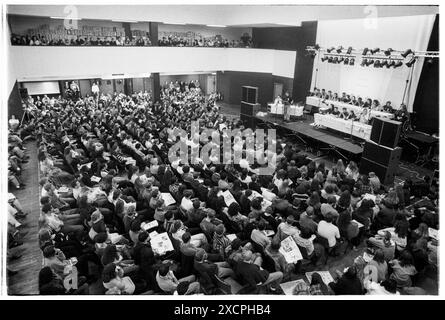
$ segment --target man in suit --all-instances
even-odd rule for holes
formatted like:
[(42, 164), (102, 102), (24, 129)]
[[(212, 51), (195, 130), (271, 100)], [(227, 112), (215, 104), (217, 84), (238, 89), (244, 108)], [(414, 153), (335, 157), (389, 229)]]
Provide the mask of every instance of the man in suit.
[(207, 260), (208, 256), (204, 249), (198, 249), (195, 255), (194, 268), (200, 275), (200, 282), (201, 286), (208, 290), (215, 288), (214, 280), (216, 275), (220, 278), (225, 278), (230, 277), (235, 275), (234, 271), (230, 268), (228, 262), (218, 262), (214, 263)]
[(262, 287), (271, 284), (271, 290), (276, 290), (276, 288), (282, 280), (283, 276), (283, 272), (276, 272), (270, 273), (257, 265), (253, 263), (252, 259), (253, 255), (251, 251), (245, 251), (242, 255), (242, 260), (237, 264), (236, 273), (239, 278), (249, 285), (250, 289), (254, 290), (261, 286)]

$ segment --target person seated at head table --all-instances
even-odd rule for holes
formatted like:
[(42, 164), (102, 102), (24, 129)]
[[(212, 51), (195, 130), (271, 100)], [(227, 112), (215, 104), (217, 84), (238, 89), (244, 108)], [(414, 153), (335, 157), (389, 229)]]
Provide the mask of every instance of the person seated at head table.
[(357, 101), (356, 97), (352, 95), (351, 96), (349, 103), (349, 104), (354, 105), (356, 105)]
[(394, 110), (391, 104), (391, 101), (387, 101), (385, 105), (383, 107), (383, 111), (386, 112), (393, 113), (394, 111)]
[(364, 107), (371, 108), (372, 106), (372, 99), (368, 98), (367, 97), (365, 104), (364, 102)]
[(344, 119), (349, 120), (357, 121), (355, 120), (357, 120), (357, 116), (355, 114), (353, 110), (351, 110), (347, 118)]
[(372, 110), (377, 111), (382, 111), (383, 109), (378, 100), (374, 99), (372, 102), (371, 107)]
[(340, 100), (337, 93), (334, 93), (333, 97), (332, 98), (333, 101), (340, 101)]
[(326, 97), (325, 98), (325, 99), (330, 100), (332, 100), (333, 96), (332, 92), (330, 89), (327, 93)]
[(333, 105), (334, 104), (331, 104), (331, 108), (333, 108), (333, 112), (332, 110), (331, 114), (336, 117), (340, 117), (341, 114), (339, 110), (338, 111), (338, 107)]
[(358, 120), (362, 123), (368, 124), (368, 123), (370, 119), (370, 112), (368, 108), (363, 108), (363, 109), (360, 115)]
[(364, 103), (361, 97), (358, 97), (357, 101), (355, 105), (358, 106), (363, 107), (364, 105)]
[(344, 108), (346, 107), (342, 108), (342, 111), (340, 115), (340, 119), (341, 118), (346, 120), (347, 118), (348, 120), (349, 114), (346, 108)]
[(341, 97), (340, 100), (341, 101), (346, 103), (348, 102), (348, 98), (345, 92), (343, 92)]
[(322, 89), (320, 95), (321, 98), (325, 99), (327, 95), (326, 91), (324, 90), (326, 89)]
[(283, 98), (283, 102), (285, 103), (292, 104), (293, 101), (291, 96), (290, 95), (288, 91), (286, 91), (284, 96)]
[(351, 96), (348, 94), (347, 93), (345, 100), (342, 102), (349, 103), (350, 103), (351, 99)]

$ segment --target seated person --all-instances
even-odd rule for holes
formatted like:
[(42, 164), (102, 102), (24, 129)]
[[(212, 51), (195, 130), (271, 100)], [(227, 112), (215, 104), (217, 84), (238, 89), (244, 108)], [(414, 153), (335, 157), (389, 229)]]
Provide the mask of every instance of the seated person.
[(188, 293), (191, 294), (200, 292), (200, 286), (199, 282), (196, 282), (196, 276), (192, 275), (182, 278), (178, 280), (172, 270), (170, 270), (170, 265), (167, 263), (163, 263), (160, 267), (156, 275), (156, 280), (158, 285), (160, 289), (166, 293), (173, 294), (176, 290), (180, 282), (190, 282), (189, 286)]
[(383, 111), (386, 112), (390, 113), (394, 113), (394, 110), (391, 104), (391, 101), (387, 101), (385, 105), (383, 107)]
[(357, 120), (357, 116), (355, 114), (353, 110), (351, 110), (349, 116), (344, 120), (351, 120), (355, 121)]
[(340, 111), (339, 111), (337, 106), (334, 107), (333, 103), (332, 105), (331, 103), (331, 108), (333, 107), (333, 112), (332, 110), (331, 114), (336, 117), (340, 117), (341, 114)]
[(346, 108), (342, 108), (342, 111), (340, 115), (340, 118), (347, 120), (349, 116), (349, 114)]

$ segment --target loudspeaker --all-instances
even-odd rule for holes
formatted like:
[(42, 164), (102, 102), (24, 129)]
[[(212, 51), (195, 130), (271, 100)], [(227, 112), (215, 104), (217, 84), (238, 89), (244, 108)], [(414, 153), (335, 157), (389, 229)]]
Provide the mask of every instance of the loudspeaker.
[(19, 88), (19, 94), (21, 98), (21, 99), (25, 100), (29, 98), (27, 97), (29, 97), (27, 88)]
[(386, 147), (382, 145), (379, 145), (371, 141), (366, 141), (364, 147), (362, 157), (375, 162), (382, 165), (387, 166), (397, 165), (400, 159), (402, 152), (402, 148), (398, 147), (394, 148), (394, 149)]
[(372, 127), (370, 139), (376, 143), (380, 145), (386, 146), (390, 148), (395, 148), (398, 143), (402, 125), (402, 123), (400, 122), (383, 118), (374, 117), (372, 121)]
[(256, 121), (254, 117), (249, 115), (241, 114), (240, 116), (240, 120), (243, 121), (244, 126), (247, 128), (252, 128), (250, 129), (255, 130), (256, 125)]
[(398, 165), (389, 166), (385, 166), (378, 163), (374, 161), (362, 157), (360, 163), (359, 170), (361, 174), (369, 174), (369, 172), (374, 172), (379, 178), (382, 184), (386, 185), (394, 183), (395, 174), (396, 176)]
[(242, 88), (242, 97), (241, 101), (249, 103), (256, 104), (258, 101), (258, 87), (244, 86)]
[(241, 104), (240, 114), (245, 115), (251, 116), (255, 116), (260, 110), (260, 104), (252, 103), (247, 103), (242, 101)]

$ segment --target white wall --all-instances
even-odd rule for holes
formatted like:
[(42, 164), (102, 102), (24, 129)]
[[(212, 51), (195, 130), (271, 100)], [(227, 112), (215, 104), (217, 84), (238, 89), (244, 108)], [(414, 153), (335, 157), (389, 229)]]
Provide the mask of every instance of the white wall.
[[(377, 18), (371, 21), (363, 19), (345, 20), (319, 21), (317, 29), (317, 43), (322, 47), (337, 47), (341, 45), (346, 48), (350, 46), (356, 49), (362, 49), (366, 47), (370, 49), (378, 47), (382, 50), (390, 48), (403, 51), (409, 48), (415, 51), (426, 51), (433, 26), (435, 16), (431, 15), (424, 16)], [(375, 98), (382, 102), (391, 101), (393, 106), (399, 107), (402, 101), (404, 89), (410, 70), (405, 64), (397, 69), (391, 68), (374, 68), (373, 66), (365, 67), (360, 66), (361, 59), (357, 59), (354, 66), (346, 66), (342, 64), (333, 64), (319, 61), (316, 87), (337, 92), (345, 92), (367, 98)], [(405, 102), (411, 112), (424, 59), (419, 59), (414, 66), (411, 89), (407, 94)], [(314, 86), (316, 65), (314, 67), (311, 90)]]
[(183, 72), (198, 71), (202, 72), (227, 71), (241, 71), (271, 73), (278, 76), (293, 78), (293, 74), (295, 66), (296, 52), (289, 51), (235, 48), (193, 48), (159, 47), (115, 47), (111, 48), (101, 47), (26, 47), (9, 45), (8, 56), (8, 86), (10, 92), (15, 80), (24, 81), (45, 81), (61, 79), (76, 79), (99, 78), (106, 74), (118, 73), (131, 74), (158, 72)]

